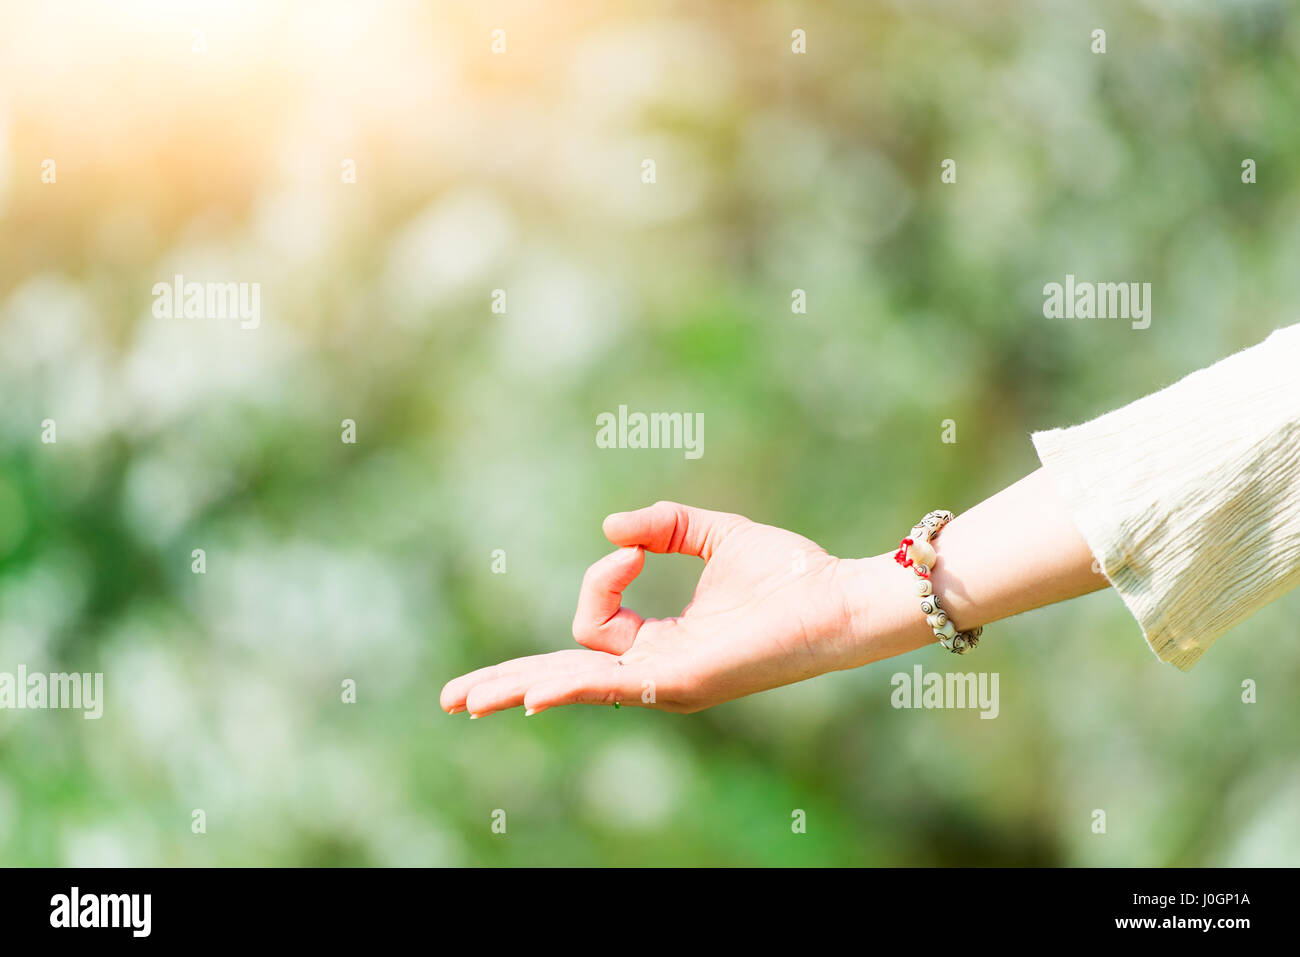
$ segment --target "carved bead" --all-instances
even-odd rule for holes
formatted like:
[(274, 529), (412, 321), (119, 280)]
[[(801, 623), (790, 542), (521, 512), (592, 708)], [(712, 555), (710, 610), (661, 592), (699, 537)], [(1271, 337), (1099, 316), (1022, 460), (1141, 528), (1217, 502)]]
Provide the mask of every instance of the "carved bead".
[(941, 508), (930, 512), (911, 529), (906, 550), (895, 554), (896, 561), (912, 569), (915, 575), (914, 594), (919, 598), (922, 612), (940, 644), (952, 653), (963, 654), (977, 646), (983, 630), (980, 626), (960, 633), (941, 607), (939, 597), (934, 594), (934, 587), (929, 574), (939, 559), (933, 542), (942, 529), (954, 518), (953, 513)]

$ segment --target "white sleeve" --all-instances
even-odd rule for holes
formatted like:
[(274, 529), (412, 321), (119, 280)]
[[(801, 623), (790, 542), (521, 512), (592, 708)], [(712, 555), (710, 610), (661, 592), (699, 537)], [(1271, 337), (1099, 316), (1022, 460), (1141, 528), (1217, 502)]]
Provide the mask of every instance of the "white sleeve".
[(1153, 653), (1183, 670), (1190, 669), (1214, 640), (1265, 605), (1300, 584), (1300, 328), (1299, 324), (1277, 330), (1261, 343), (1230, 356), (1163, 389), (1078, 426), (1033, 433), (1032, 439), (1041, 461), (1105, 574), (1137, 621)]

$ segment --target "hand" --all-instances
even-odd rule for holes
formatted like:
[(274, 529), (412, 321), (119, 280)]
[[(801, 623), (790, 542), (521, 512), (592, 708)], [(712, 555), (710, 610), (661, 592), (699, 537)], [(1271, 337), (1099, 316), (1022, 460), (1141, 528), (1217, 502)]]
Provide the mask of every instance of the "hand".
[[(641, 706), (691, 713), (742, 696), (863, 663), (853, 615), (857, 563), (834, 558), (810, 540), (788, 531), (752, 522), (743, 517), (661, 501), (652, 507), (609, 515), (603, 532), (619, 549), (590, 566), (583, 580), (573, 626), (574, 636), (585, 648), (515, 659), (459, 677), (443, 687), (440, 705), (451, 714), (466, 709), (475, 717), (524, 704), (529, 715), (554, 706), (579, 703)], [(706, 563), (692, 600), (678, 618), (648, 620), (622, 605), (622, 594), (643, 568), (646, 551), (699, 556)]]

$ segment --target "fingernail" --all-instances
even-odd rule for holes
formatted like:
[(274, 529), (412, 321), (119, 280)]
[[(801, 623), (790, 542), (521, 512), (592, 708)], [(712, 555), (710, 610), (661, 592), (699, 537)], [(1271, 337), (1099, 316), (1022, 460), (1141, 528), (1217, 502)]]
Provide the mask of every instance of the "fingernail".
[(535, 714), (535, 710), (531, 708), (527, 708), (524, 712), (525, 716), (531, 716)]
[(479, 718), (479, 714), (473, 713), (472, 712), (469, 716), (471, 720)]
[(447, 710), (448, 715), (457, 714), (464, 709), (460, 706), (453, 706)]

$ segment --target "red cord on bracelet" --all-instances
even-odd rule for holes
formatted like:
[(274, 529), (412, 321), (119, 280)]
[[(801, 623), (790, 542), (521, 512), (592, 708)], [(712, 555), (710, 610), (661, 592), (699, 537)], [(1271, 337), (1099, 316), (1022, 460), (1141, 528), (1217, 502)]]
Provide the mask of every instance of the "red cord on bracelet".
[[(907, 547), (914, 544), (914, 540), (910, 538), (903, 538), (900, 542), (899, 550), (894, 554), (894, 560), (904, 568), (914, 567), (914, 562), (912, 558), (907, 555)], [(914, 568), (915, 573), (920, 577), (928, 579), (930, 577), (928, 572), (923, 573)]]

